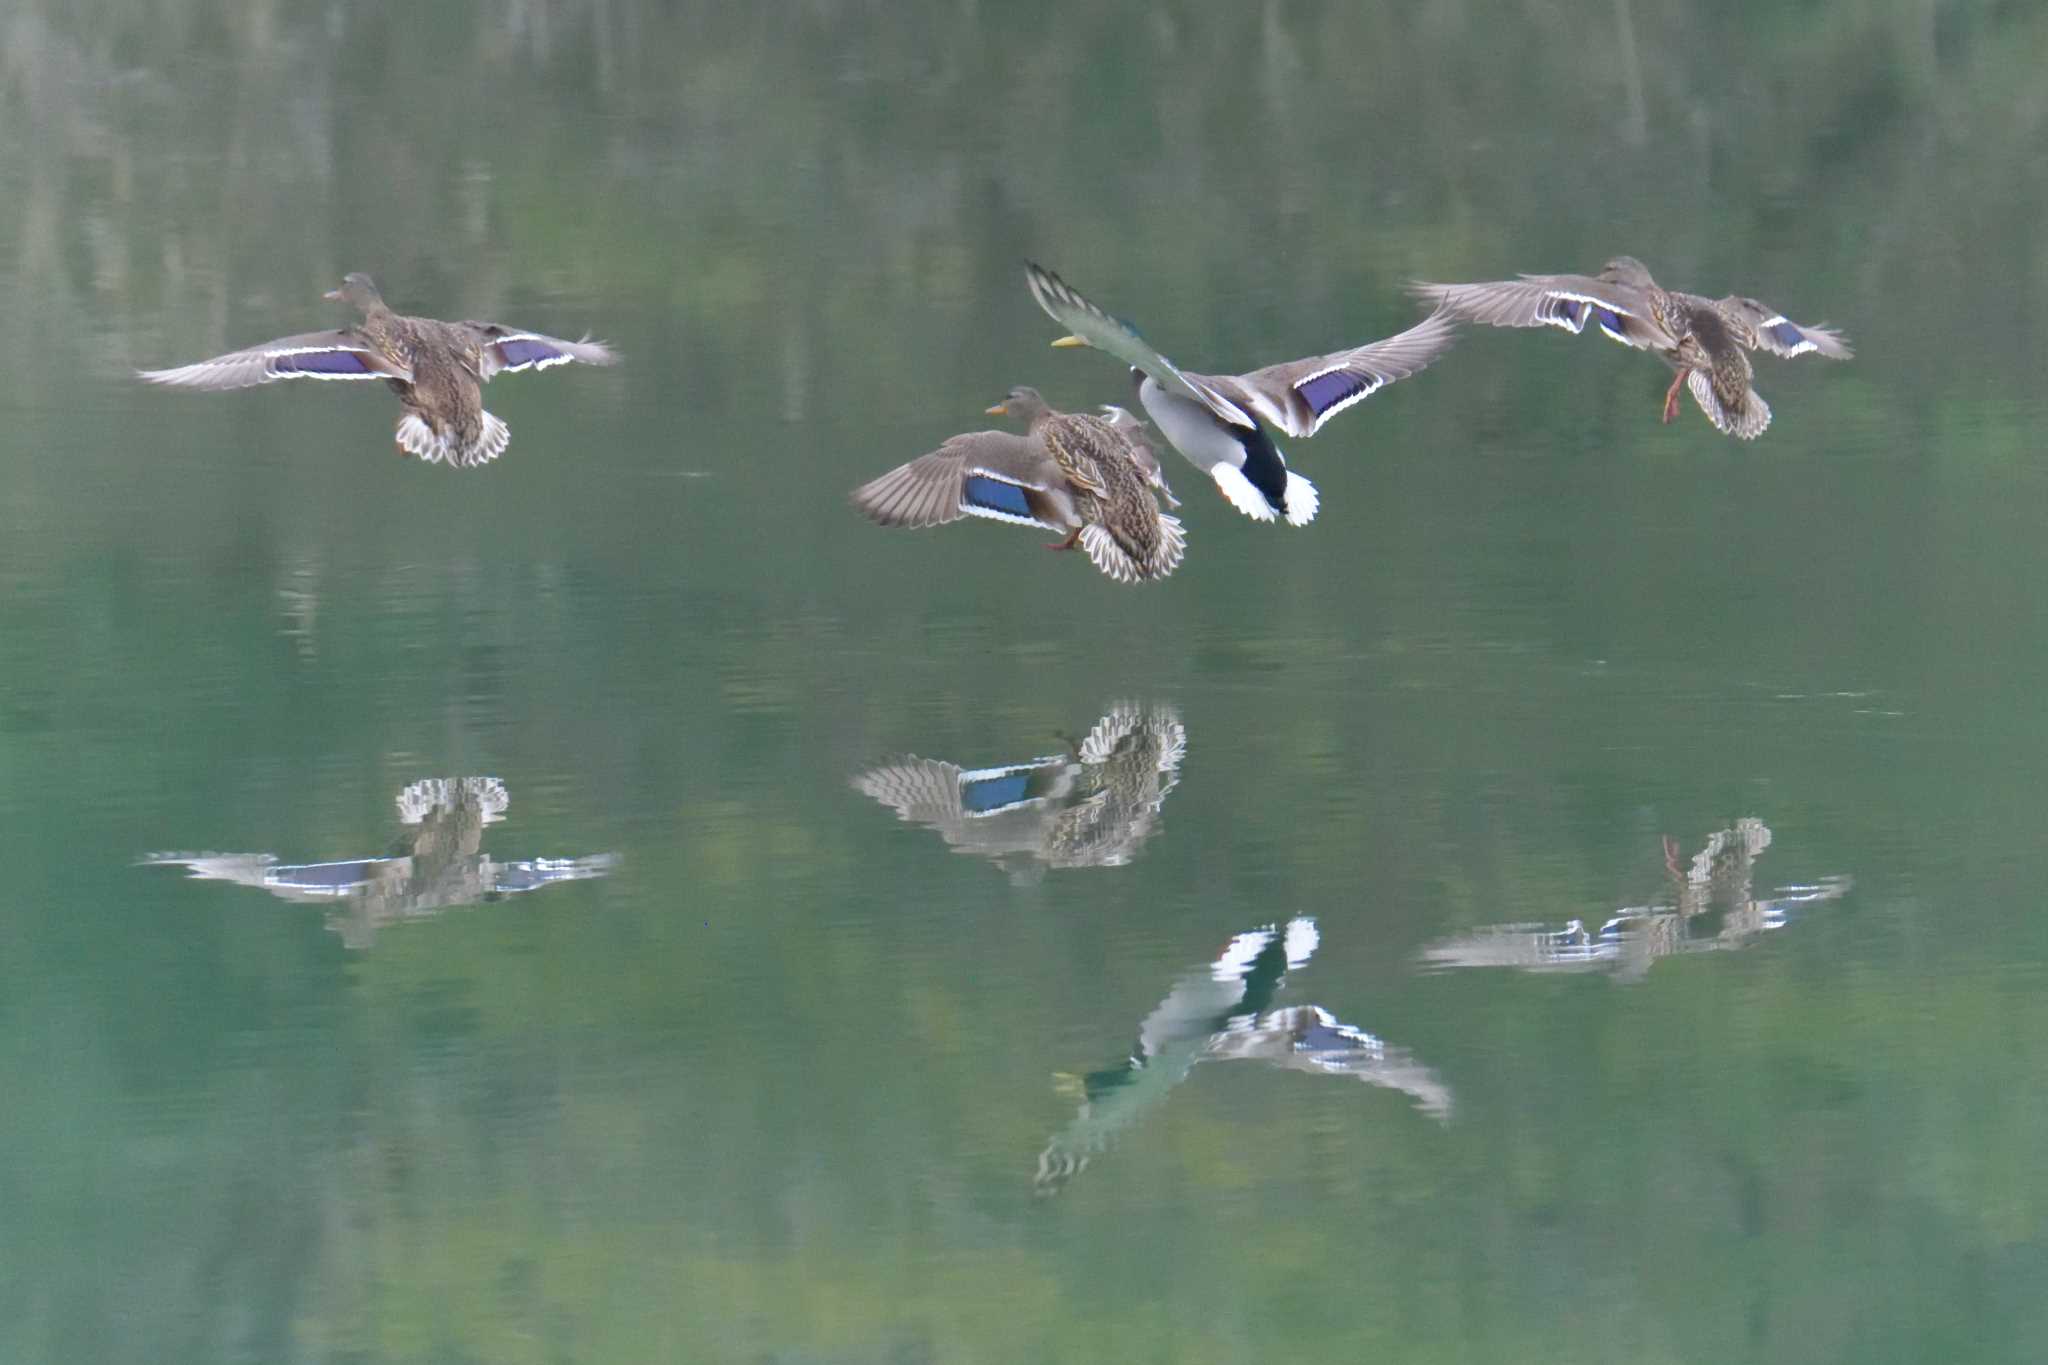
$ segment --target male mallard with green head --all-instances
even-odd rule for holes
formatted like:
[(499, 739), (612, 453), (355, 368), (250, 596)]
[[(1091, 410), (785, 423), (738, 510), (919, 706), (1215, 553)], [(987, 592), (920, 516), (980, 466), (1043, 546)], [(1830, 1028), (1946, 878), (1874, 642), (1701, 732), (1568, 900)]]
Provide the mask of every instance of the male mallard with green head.
[(859, 511), (881, 525), (918, 528), (945, 524), (969, 515), (1066, 532), (1066, 538), (1047, 547), (1055, 550), (1084, 549), (1100, 571), (1122, 583), (1156, 579), (1170, 575), (1185, 553), (1185, 532), (1179, 520), (1160, 510), (1151, 490), (1164, 487), (1154, 458), (1111, 419), (1055, 411), (1034, 389), (1018, 387), (987, 411), (1023, 420), (1027, 432), (981, 431), (954, 436), (940, 447), (857, 488), (850, 497)]
[(1317, 515), (1320, 495), (1312, 482), (1289, 468), (1269, 428), (1300, 439), (1314, 435), (1326, 421), (1391, 383), (1420, 372), (1455, 341), (1455, 327), (1446, 316), (1434, 316), (1394, 336), (1345, 350), (1272, 365), (1242, 375), (1205, 375), (1180, 369), (1143, 339), (1135, 329), (1095, 305), (1050, 271), (1027, 261), (1027, 284), (1042, 309), (1071, 333), (1052, 342), (1054, 346), (1090, 346), (1107, 352), (1129, 364), (1139, 401), (1174, 448), (1213, 480), (1227, 500), (1241, 512), (1261, 522), (1284, 518), (1290, 525), (1303, 526)]
[(1640, 261), (1624, 256), (1611, 259), (1599, 275), (1525, 275), (1516, 280), (1453, 284), (1417, 283), (1413, 292), (1463, 320), (1505, 327), (1555, 326), (1576, 334), (1591, 320), (1611, 339), (1658, 354), (1677, 372), (1665, 396), (1663, 422), (1676, 418), (1679, 386), (1685, 384), (1706, 416), (1720, 431), (1750, 440), (1763, 433), (1771, 419), (1771, 410), (1752, 386), (1753, 371), (1747, 351), (1762, 350), (1787, 358), (1813, 352), (1839, 360), (1853, 354), (1844, 336), (1830, 327), (1799, 325), (1753, 298), (1732, 295), (1718, 300), (1659, 287)]
[(185, 366), (138, 373), (152, 383), (211, 390), (244, 388), (281, 379), (305, 377), (327, 380), (386, 380), (403, 405), (395, 433), (400, 451), (428, 462), (469, 469), (499, 457), (510, 439), (505, 423), (482, 408), (481, 385), (498, 373), (550, 367), (572, 361), (609, 366), (617, 357), (605, 345), (588, 340), (568, 341), (496, 323), (446, 321), (400, 315), (388, 308), (368, 275), (352, 272), (326, 299), (350, 303), (364, 314), (356, 326), (283, 338)]

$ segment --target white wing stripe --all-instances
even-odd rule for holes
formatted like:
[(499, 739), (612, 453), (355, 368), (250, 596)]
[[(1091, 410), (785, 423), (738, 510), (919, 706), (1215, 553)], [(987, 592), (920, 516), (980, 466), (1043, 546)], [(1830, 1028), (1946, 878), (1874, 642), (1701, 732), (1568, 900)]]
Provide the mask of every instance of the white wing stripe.
[(1031, 526), (1043, 528), (1043, 524), (1034, 518), (1014, 515), (1003, 511), (963, 501), (960, 510), (966, 514), (1016, 525)]
[(1637, 316), (1633, 311), (1619, 306), (1610, 300), (1575, 291), (1559, 289), (1546, 290), (1548, 296), (1568, 299), (1593, 305), (1624, 316)]

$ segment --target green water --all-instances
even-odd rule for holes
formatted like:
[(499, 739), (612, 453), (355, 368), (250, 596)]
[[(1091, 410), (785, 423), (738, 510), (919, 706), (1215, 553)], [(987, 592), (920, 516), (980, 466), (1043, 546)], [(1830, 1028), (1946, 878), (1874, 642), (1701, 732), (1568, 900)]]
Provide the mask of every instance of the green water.
[[(2048, 1355), (2048, 968), (2043, 467), (2048, 12), (2023, 4), (1157, 5), (535, 3), (300, 7), (249, 0), (16, 0), (0, 19), (0, 849), (0, 1361), (423, 1361), (2036, 1361)], [(1167, 583), (1124, 588), (998, 524), (890, 533), (853, 514), (845, 490), (965, 429), (1013, 383), (1075, 409), (1127, 395), (1106, 357), (1052, 349), (1020, 262), (1045, 260), (1191, 367), (1227, 372), (1388, 334), (1415, 317), (1404, 283), (1593, 268), (1626, 251), (1678, 288), (1745, 293), (1850, 335), (1854, 362), (1758, 360), (1774, 426), (1754, 445), (1656, 416), (1666, 370), (1598, 338), (1474, 329), (1446, 359), (1285, 448), (1324, 499), (1306, 530), (1249, 523), (1175, 459), (1190, 552)], [(400, 309), (608, 338), (625, 363), (500, 378), (486, 397), (514, 434), (501, 462), (461, 475), (393, 458), (390, 397), (345, 383), (202, 395), (149, 390), (129, 373), (343, 320), (319, 293), (367, 269)], [(982, 810), (899, 819), (873, 774), (894, 769)]]

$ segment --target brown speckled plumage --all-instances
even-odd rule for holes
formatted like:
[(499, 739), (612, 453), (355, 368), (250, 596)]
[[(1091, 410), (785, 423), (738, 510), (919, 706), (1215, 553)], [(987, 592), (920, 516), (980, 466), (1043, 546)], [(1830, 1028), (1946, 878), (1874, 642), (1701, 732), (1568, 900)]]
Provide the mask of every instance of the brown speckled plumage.
[(157, 384), (215, 390), (239, 388), (289, 378), (384, 380), (402, 403), (395, 437), (402, 453), (464, 469), (489, 462), (503, 452), (510, 438), (507, 426), (482, 408), (481, 386), (495, 374), (577, 361), (608, 366), (616, 357), (605, 345), (587, 340), (572, 342), (494, 323), (452, 322), (397, 314), (387, 307), (369, 277), (355, 272), (326, 297), (360, 308), (364, 320), (355, 326), (288, 337), (180, 367), (141, 373), (141, 377)]
[[(1053, 414), (1037, 427), (1052, 455), (1077, 492), (1077, 508), (1082, 520), (1081, 541), (1099, 567), (1114, 577), (1154, 578), (1170, 573), (1179, 556), (1168, 559), (1161, 512), (1142, 474), (1130, 440), (1107, 419), (1077, 414)], [(1109, 564), (1089, 541), (1098, 532), (1111, 538), (1123, 554), (1120, 562), (1112, 555)]]
[(1161, 511), (1151, 490), (1165, 491), (1156, 458), (1132, 440), (1133, 421), (1057, 412), (1033, 389), (1019, 387), (988, 411), (1025, 422), (1024, 435), (998, 431), (965, 433), (853, 490), (851, 501), (864, 515), (885, 526), (930, 527), (973, 516), (1043, 527), (1067, 535), (1050, 549), (1084, 549), (1099, 570), (1121, 583), (1151, 580), (1169, 576), (1185, 554), (1185, 531), (1178, 519)]
[(1578, 334), (1590, 321), (1613, 340), (1660, 355), (1676, 372), (1663, 412), (1667, 423), (1675, 415), (1678, 387), (1687, 385), (1701, 409), (1719, 430), (1748, 440), (1760, 435), (1771, 421), (1771, 410), (1754, 388), (1749, 350), (1764, 350), (1785, 358), (1811, 352), (1842, 360), (1853, 354), (1845, 339), (1831, 327), (1798, 325), (1752, 298), (1734, 295), (1718, 299), (1661, 288), (1638, 260), (1616, 256), (1596, 275), (1524, 275), (1521, 279), (1460, 284), (1417, 284), (1417, 295), (1460, 318), (1499, 327), (1555, 326)]

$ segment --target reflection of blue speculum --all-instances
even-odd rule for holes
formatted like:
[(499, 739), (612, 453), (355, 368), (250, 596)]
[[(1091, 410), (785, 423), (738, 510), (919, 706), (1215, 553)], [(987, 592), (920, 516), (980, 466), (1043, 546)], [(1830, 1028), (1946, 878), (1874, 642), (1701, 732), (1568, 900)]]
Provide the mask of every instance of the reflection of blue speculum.
[(1761, 899), (1753, 891), (1753, 863), (1773, 842), (1770, 829), (1753, 816), (1712, 834), (1688, 863), (1681, 861), (1678, 844), (1665, 838), (1667, 896), (1655, 903), (1609, 911), (1593, 926), (1576, 916), (1557, 928), (1535, 923), (1511, 923), (1486, 926), (1438, 941), (1424, 950), (1424, 960), (1439, 967), (1510, 967), (1528, 971), (1607, 970), (1623, 980), (1638, 980), (1656, 959), (1681, 953), (1742, 948), (1766, 932), (1784, 927), (1802, 907), (1839, 898), (1851, 888), (1851, 878), (1836, 875), (1814, 883), (1781, 887)]
[(401, 824), (408, 827), (410, 851), (402, 855), (283, 865), (273, 854), (163, 853), (148, 856), (143, 863), (186, 867), (195, 878), (221, 880), (261, 889), (288, 901), (331, 903), (327, 924), (351, 947), (367, 947), (379, 927), (391, 921), (435, 915), (443, 910), (534, 890), (554, 883), (605, 876), (616, 863), (616, 854), (500, 861), (480, 851), (483, 828), (503, 818), (510, 796), (497, 778), (475, 777), (459, 779), (426, 779), (406, 786), (395, 799)]
[(1313, 1074), (1346, 1076), (1408, 1094), (1424, 1112), (1441, 1120), (1449, 1116), (1452, 1094), (1435, 1073), (1400, 1050), (1312, 1005), (1273, 1007), (1287, 973), (1305, 966), (1320, 944), (1313, 919), (1293, 919), (1282, 929), (1269, 926), (1235, 936), (1215, 961), (1186, 975), (1140, 1025), (1137, 1045), (1122, 1063), (1079, 1077), (1061, 1077), (1059, 1089), (1080, 1102), (1076, 1118), (1052, 1138), (1039, 1157), (1035, 1185), (1041, 1194), (1056, 1193), (1117, 1137), (1136, 1124), (1204, 1061), (1249, 1059)]
[(910, 755), (853, 777), (854, 788), (896, 811), (900, 820), (933, 828), (956, 851), (988, 858), (1022, 876), (1042, 869), (1122, 865), (1128, 862), (1156, 829), (1164, 799), (1176, 783), (1186, 748), (1186, 731), (1171, 705), (1115, 703), (1072, 751), (978, 770)]

